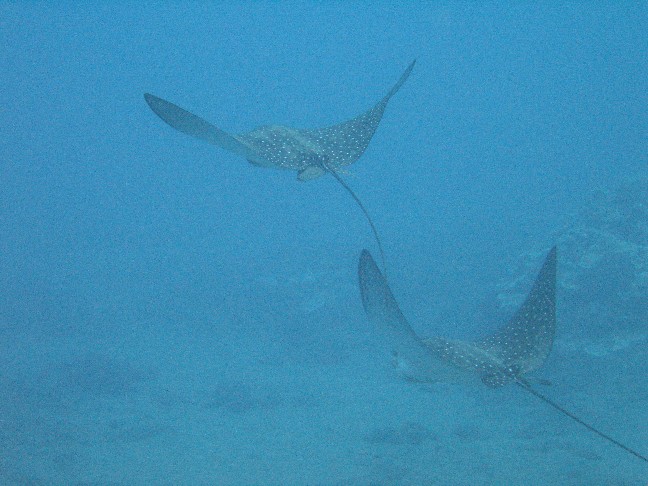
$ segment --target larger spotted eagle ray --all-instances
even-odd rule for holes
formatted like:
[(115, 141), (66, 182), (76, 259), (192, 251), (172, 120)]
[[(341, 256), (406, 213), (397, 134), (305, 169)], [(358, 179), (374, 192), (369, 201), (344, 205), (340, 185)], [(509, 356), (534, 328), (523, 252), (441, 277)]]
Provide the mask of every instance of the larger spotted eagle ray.
[(413, 330), (402, 313), (384, 277), (367, 250), (362, 251), (359, 263), (359, 281), (363, 305), (368, 318), (390, 346), (394, 364), (406, 379), (417, 382), (476, 382), (494, 388), (513, 383), (599, 436), (647, 463), (648, 458), (623, 444), (584, 421), (535, 389), (525, 375), (540, 368), (550, 353), (555, 336), (556, 320), (555, 302), (557, 253), (555, 246), (549, 253), (527, 298), (508, 323), (491, 335), (479, 341), (471, 342), (441, 338), (421, 339)]
[(233, 135), (218, 128), (205, 120), (170, 102), (148, 93), (144, 97), (150, 108), (165, 122), (179, 131), (222, 148), (243, 157), (256, 166), (293, 170), (298, 171), (298, 179), (302, 181), (312, 180), (328, 172), (345, 188), (357, 203), (367, 219), (378, 245), (384, 269), (385, 267), (384, 254), (377, 230), (369, 214), (360, 200), (338, 173), (340, 169), (357, 161), (367, 148), (381, 120), (389, 100), (400, 88), (408, 78), (415, 64), (414, 60), (388, 93), (370, 109), (351, 119), (335, 125), (317, 129), (298, 129), (277, 125), (262, 126), (246, 133)]

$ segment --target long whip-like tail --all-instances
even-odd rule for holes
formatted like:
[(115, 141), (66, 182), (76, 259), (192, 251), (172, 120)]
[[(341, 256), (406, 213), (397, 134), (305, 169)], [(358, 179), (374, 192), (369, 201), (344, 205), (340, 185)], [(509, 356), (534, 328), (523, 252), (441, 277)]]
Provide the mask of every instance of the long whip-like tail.
[(589, 424), (565, 409), (561, 406), (536, 390), (528, 383), (520, 379), (519, 379), (514, 382), (522, 388), (573, 420), (597, 435), (647, 463), (648, 463), (648, 458), (645, 456), (618, 441)]
[(383, 270), (383, 274), (386, 278), (386, 266), (384, 253), (380, 237), (370, 215), (361, 201), (354, 192), (339, 175), (336, 171), (325, 165), (325, 168), (340, 184), (352, 197), (356, 202), (364, 214), (370, 226), (376, 241), (380, 253)]

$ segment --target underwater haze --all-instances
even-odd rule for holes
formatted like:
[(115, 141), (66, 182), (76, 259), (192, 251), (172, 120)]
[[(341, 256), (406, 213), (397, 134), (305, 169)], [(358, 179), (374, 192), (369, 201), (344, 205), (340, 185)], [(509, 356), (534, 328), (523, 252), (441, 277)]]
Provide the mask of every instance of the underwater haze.
[(458, 384), (421, 385), (401, 379), (363, 312), (357, 278), (358, 259), (363, 247), (378, 255), (376, 242), (360, 208), (330, 174), (302, 183), (295, 172), (254, 166), (241, 157), (173, 130), (152, 112), (142, 96), (150, 92), (191, 111), (231, 134), (270, 124), (309, 129), (333, 125), (368, 110), (390, 90), (413, 59), (417, 61), (406, 83), (393, 96), (364, 155), (338, 173), (364, 203), (382, 239), (389, 283), (413, 328), (419, 335), (475, 340), (506, 323), (526, 295), (548, 249), (558, 244), (557, 336), (546, 365), (535, 373), (544, 394), (645, 456), (648, 451), (648, 5), (644, 2), (544, 3), (392, 2), (135, 2), (0, 2), (0, 485), (63, 485), (215, 484), (220, 485), (472, 485), (476, 484), (645, 485), (648, 466), (512, 386), (496, 389)]

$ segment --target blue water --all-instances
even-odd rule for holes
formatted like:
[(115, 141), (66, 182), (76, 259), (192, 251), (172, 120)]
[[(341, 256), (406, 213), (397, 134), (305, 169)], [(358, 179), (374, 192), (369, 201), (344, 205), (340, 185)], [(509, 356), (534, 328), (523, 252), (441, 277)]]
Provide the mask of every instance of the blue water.
[[(648, 10), (644, 4), (480, 5), (444, 3), (251, 3), (77, 4), (1, 3), (0, 11), (0, 484), (321, 484), (325, 485), (418, 484), (646, 484), (648, 467), (512, 387), (494, 390), (460, 385), (417, 386), (399, 379), (376, 343), (361, 306), (356, 279), (357, 260), (362, 247), (378, 252), (363, 214), (330, 175), (302, 184), (293, 172), (256, 168), (238, 157), (171, 130), (150, 111), (142, 96), (147, 91), (170, 100), (237, 134), (267, 123), (309, 128), (335, 124), (366, 110), (385, 94), (413, 58), (418, 60), (411, 77), (392, 100), (366, 154), (342, 174), (366, 205), (383, 237), (390, 284), (417, 333), (471, 339), (496, 327), (511, 311), (497, 305), (522, 260), (523, 277), (533, 278), (545, 250), (557, 242), (571, 245), (558, 265), (566, 269), (559, 291), (559, 328), (554, 352), (539, 375), (554, 383), (543, 391), (626, 444), (648, 454), (647, 316), (648, 190), (604, 202), (596, 217), (612, 236), (586, 247), (564, 228), (577, 226), (597, 195), (644, 176), (648, 161)], [(626, 254), (625, 266), (601, 256)], [(624, 228), (607, 224), (621, 211)], [(618, 294), (623, 283), (623, 300), (600, 299)]]

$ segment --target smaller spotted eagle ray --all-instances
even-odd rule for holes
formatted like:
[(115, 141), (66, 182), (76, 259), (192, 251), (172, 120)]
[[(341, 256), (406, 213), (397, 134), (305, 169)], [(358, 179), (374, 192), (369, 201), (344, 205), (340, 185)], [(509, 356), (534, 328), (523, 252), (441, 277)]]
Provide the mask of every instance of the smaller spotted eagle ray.
[(537, 370), (545, 361), (551, 350), (555, 334), (556, 320), (555, 304), (557, 251), (555, 246), (549, 253), (527, 298), (508, 323), (491, 335), (479, 341), (471, 342), (440, 338), (422, 339), (418, 337), (403, 315), (384, 277), (366, 249), (361, 254), (359, 264), (359, 280), (363, 306), (369, 319), (391, 348), (394, 364), (406, 379), (417, 382), (467, 382), (480, 383), (495, 388), (514, 383), (596, 434), (647, 463), (648, 458), (593, 427), (535, 389), (525, 377), (527, 373)]
[(144, 97), (150, 108), (165, 122), (179, 131), (222, 148), (243, 157), (256, 166), (293, 170), (298, 171), (298, 180), (305, 181), (315, 179), (328, 172), (348, 191), (365, 215), (378, 244), (384, 268), (384, 256), (380, 239), (374, 224), (363, 204), (338, 173), (340, 169), (357, 161), (367, 148), (381, 120), (390, 98), (398, 91), (408, 78), (415, 64), (414, 60), (407, 68), (389, 92), (369, 110), (347, 121), (334, 125), (317, 129), (297, 129), (279, 125), (269, 125), (260, 127), (246, 133), (234, 135), (220, 129), (203, 119), (172, 103), (151, 94), (145, 93)]

